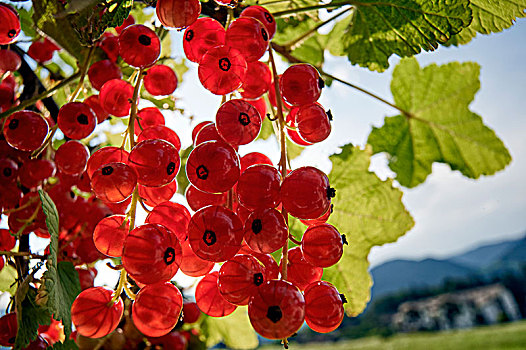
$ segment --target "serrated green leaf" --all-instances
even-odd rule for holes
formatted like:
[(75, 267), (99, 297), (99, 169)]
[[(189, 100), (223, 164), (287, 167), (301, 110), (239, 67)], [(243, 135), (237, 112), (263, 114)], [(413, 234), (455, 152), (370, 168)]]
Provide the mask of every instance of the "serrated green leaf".
[(38, 329), (40, 325), (50, 325), (51, 315), (48, 309), (37, 305), (35, 299), (37, 294), (35, 290), (31, 288), (28, 291), (24, 299), (21, 303), (21, 310), (17, 310), (18, 328), (14, 349), (21, 349), (27, 347), (29, 343), (37, 338), (38, 334)]
[(470, 6), (472, 9), (473, 19), (470, 25), (459, 33), (452, 36), (446, 44), (456, 46), (470, 42), (478, 33), (484, 34), (497, 33), (512, 26), (517, 18), (526, 17), (526, 0), (471, 0)]
[(24, 8), (17, 8), (18, 13), (20, 18), (21, 30), (28, 36), (34, 39), (37, 35), (32, 18), (33, 11), (32, 7), (28, 10)]
[(469, 0), (388, 0), (380, 2), (376, 0), (349, 1), (354, 7), (352, 14), (337, 23), (329, 34), (328, 48), (333, 55), (342, 56), (347, 56), (351, 63), (377, 71), (383, 71), (389, 67), (388, 59), (391, 55), (396, 54), (401, 57), (413, 56), (422, 50), (431, 51), (437, 48), (439, 43), (444, 43), (453, 35), (469, 25), (471, 18), (471, 9), (469, 5)]
[(368, 170), (370, 164), (371, 148), (363, 150), (351, 145), (347, 145), (342, 148), (342, 152), (331, 156), (332, 170), (329, 176), (331, 186), (337, 189), (336, 196), (332, 201), (334, 210), (329, 219), (329, 223), (337, 227), (341, 234), (345, 234), (348, 242), (344, 247), (344, 254), (338, 264), (324, 270), (323, 279), (333, 283), (339, 291), (347, 297), (348, 303), (344, 305), (346, 312), (349, 316), (356, 316), (362, 312), (370, 298), (371, 277), (368, 272), (369, 265), (367, 257), (372, 247), (395, 241), (413, 227), (414, 222), (402, 203), (402, 192), (392, 186), (392, 180), (382, 181), (372, 172)]
[(55, 252), (51, 251), (51, 253), (56, 255), (56, 251), (58, 248), (59, 219), (58, 211), (52, 199), (46, 192), (42, 190), (38, 190), (40, 198), (42, 203), (42, 207), (43, 211), (46, 216), (46, 225), (51, 236), (51, 240), (50, 249), (55, 249)]
[(108, 27), (116, 27), (122, 25), (125, 19), (128, 17), (133, 6), (133, 0), (112, 0), (107, 3), (107, 11), (103, 15), (101, 19), (102, 24)]
[(207, 316), (201, 324), (201, 332), (206, 338), (206, 344), (208, 348), (222, 342), (229, 348), (234, 349), (255, 349), (259, 344), (257, 336), (250, 323), (248, 316), (247, 307), (238, 307), (233, 313), (227, 316), (218, 318)]
[(16, 286), (15, 281), (17, 277), (17, 273), (15, 268), (10, 265), (6, 264), (2, 270), (0, 270), (0, 292), (8, 292), (12, 295), (14, 295), (16, 291)]
[(453, 170), (458, 170), (465, 176), (476, 179), (482, 175), (491, 175), (503, 169), (511, 160), (511, 156), (502, 142), (491, 129), (484, 125), (481, 117), (470, 111), (468, 107), (481, 85), (478, 78), (480, 67), (475, 63), (461, 63), (455, 62), (440, 66), (431, 65), (421, 69), (416, 59), (405, 59), (394, 69), (391, 87), (396, 105), (408, 112), (410, 116), (387, 117), (382, 128), (374, 128), (369, 136), (368, 143), (372, 145), (375, 153), (386, 152), (390, 155), (389, 167), (398, 174), (396, 178), (402, 186), (413, 187), (423, 182), (432, 170), (432, 162), (448, 163)]
[(274, 134), (274, 132), (272, 122), (265, 118), (263, 120), (260, 132), (258, 136), (259, 139), (263, 139), (265, 140), (269, 138), (270, 136)]

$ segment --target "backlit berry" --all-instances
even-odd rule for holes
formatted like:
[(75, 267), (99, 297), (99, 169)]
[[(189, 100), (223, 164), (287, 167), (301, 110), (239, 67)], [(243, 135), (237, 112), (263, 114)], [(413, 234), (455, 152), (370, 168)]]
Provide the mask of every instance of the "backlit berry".
[(195, 293), (196, 302), (200, 310), (207, 315), (214, 317), (222, 317), (230, 314), (236, 310), (237, 306), (230, 303), (223, 298), (219, 291), (217, 280), (218, 280), (218, 271), (206, 275), (203, 279), (201, 279), (197, 285)]
[(225, 141), (234, 146), (243, 145), (247, 144), (255, 140), (259, 133), (262, 121), (257, 109), (249, 103), (243, 100), (236, 99), (228, 101), (221, 105), (216, 114), (216, 127), (219, 134)]
[(5, 121), (3, 127), (3, 132), (5, 139), (10, 146), (21, 151), (33, 151), (42, 145), (48, 133), (48, 124), (44, 118), (39, 114), (32, 111), (23, 110), (11, 114)]
[(320, 333), (327, 333), (336, 329), (341, 323), (343, 321), (344, 313), (342, 298), (337, 289), (331, 284), (325, 281), (319, 281), (308, 285), (304, 291), (305, 305), (305, 320), (308, 326), (313, 330)]
[(96, 117), (89, 106), (80, 102), (71, 102), (64, 105), (60, 108), (57, 120), (58, 126), (65, 136), (76, 140), (85, 138), (92, 133), (97, 123)]
[(216, 46), (224, 45), (226, 32), (223, 26), (217, 20), (207, 17), (202, 17), (197, 20), (185, 30), (183, 40), (183, 47), (186, 57), (193, 62), (199, 63), (205, 53), (210, 49)]
[(147, 91), (151, 94), (155, 96), (160, 96), (172, 94), (175, 90), (177, 86), (178, 81), (174, 71), (168, 66), (159, 64), (152, 67), (148, 69), (147, 74), (144, 78), (144, 85)]
[(133, 67), (144, 68), (153, 65), (157, 60), (160, 54), (160, 40), (154, 31), (143, 25), (137, 24), (126, 27), (119, 36), (119, 52), (124, 61)]
[(321, 90), (324, 86), (323, 81), (319, 75), (318, 71), (310, 64), (297, 64), (289, 67), (283, 74), (280, 79), (280, 88), (281, 94), (285, 101), (294, 106), (299, 106), (311, 104), (317, 101), (321, 94)]
[(137, 180), (139, 184), (147, 186), (162, 186), (167, 184), (175, 178), (180, 166), (180, 159), (178, 151), (173, 145), (166, 141), (153, 139), (154, 140), (145, 140), (139, 143), (131, 150), (128, 163), (137, 173)]
[(234, 48), (227, 46), (217, 46), (207, 51), (201, 59), (198, 69), (199, 80), (205, 88), (214, 94), (219, 95), (224, 95), (233, 92), (241, 86), (247, 70), (247, 63), (241, 52)]

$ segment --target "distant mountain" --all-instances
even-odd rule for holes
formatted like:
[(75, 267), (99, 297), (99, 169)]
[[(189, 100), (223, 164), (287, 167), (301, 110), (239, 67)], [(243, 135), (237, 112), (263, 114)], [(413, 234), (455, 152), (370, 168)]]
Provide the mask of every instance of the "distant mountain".
[(460, 278), (472, 275), (483, 275), (490, 276), (501, 271), (519, 267), (526, 263), (526, 236), (524, 238), (484, 245), (471, 250), (443, 260), (436, 259), (412, 260), (395, 260), (384, 263), (371, 270), (374, 283), (372, 290), (373, 297), (411, 289), (437, 286), (443, 283), (447, 278)]

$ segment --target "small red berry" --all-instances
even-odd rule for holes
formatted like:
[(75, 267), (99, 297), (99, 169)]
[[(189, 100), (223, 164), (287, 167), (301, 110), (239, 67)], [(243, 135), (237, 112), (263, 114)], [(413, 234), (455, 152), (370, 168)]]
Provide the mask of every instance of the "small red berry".
[(213, 47), (225, 44), (225, 38), (226, 32), (223, 26), (217, 20), (207, 17), (202, 17), (197, 20), (185, 30), (183, 41), (183, 47), (186, 57), (193, 62), (199, 63), (206, 52)]
[(5, 121), (3, 127), (3, 132), (5, 139), (10, 146), (21, 151), (33, 151), (42, 145), (48, 133), (48, 124), (44, 118), (39, 114), (32, 111), (23, 110), (11, 114)]
[(127, 27), (119, 34), (119, 52), (124, 61), (133, 67), (144, 68), (153, 65), (157, 60), (160, 54), (160, 42), (159, 38), (155, 32), (149, 28), (141, 24), (136, 24)]
[(114, 215), (112, 216), (106, 217), (97, 224), (93, 232), (93, 240), (96, 248), (101, 253), (111, 257), (120, 257), (122, 254), (124, 241), (128, 234), (129, 230), (129, 223), (124, 215)]
[(249, 62), (257, 61), (261, 58), (268, 48), (269, 42), (269, 35), (264, 25), (256, 19), (249, 17), (240, 17), (231, 23), (226, 32), (226, 36), (225, 41), (228, 46), (235, 48), (244, 56), (246, 61)]
[(86, 166), (89, 156), (89, 152), (87, 147), (82, 143), (78, 141), (74, 140), (70, 140), (63, 144), (59, 147), (55, 154), (55, 163), (60, 171), (64, 172), (66, 174), (73, 175), (80, 174), (85, 171)]
[(198, 69), (198, 73), (199, 79), (205, 88), (214, 94), (219, 95), (224, 95), (233, 92), (241, 86), (247, 70), (247, 64), (245, 59), (241, 52), (234, 48), (227, 46), (217, 46), (208, 50), (201, 60)]
[(99, 100), (102, 107), (105, 111), (117, 117), (123, 117), (128, 115), (130, 111), (134, 88), (131, 84), (123, 80), (117, 79), (113, 79), (106, 82), (101, 88), (99, 96)]
[(166, 185), (174, 179), (180, 167), (180, 157), (176, 148), (171, 144), (164, 140), (151, 139), (143, 141), (134, 146), (130, 153), (128, 163), (137, 172), (137, 180), (139, 184), (153, 187)]
[(343, 321), (344, 313), (342, 298), (338, 291), (330, 282), (321, 281), (311, 283), (307, 286), (304, 292), (305, 304), (305, 320), (310, 328), (315, 331), (321, 333), (326, 333), (334, 331), (341, 323)]
[(280, 79), (280, 89), (282, 97), (290, 104), (296, 106), (311, 104), (317, 101), (321, 94), (321, 90), (324, 85), (323, 81), (319, 75), (318, 71), (312, 65), (304, 63), (291, 66), (285, 71)]
[(268, 254), (272, 253), (284, 246), (288, 239), (289, 232), (283, 216), (280, 212), (275, 209), (264, 209), (256, 210), (250, 214), (244, 225), (244, 239), (248, 246), (254, 251), (259, 253)]
[(222, 317), (230, 314), (236, 310), (237, 306), (232, 304), (225, 300), (219, 291), (217, 280), (218, 280), (218, 272), (216, 271), (206, 275), (203, 279), (201, 279), (196, 287), (195, 296), (197, 305), (202, 312), (213, 317)]
[(164, 26), (176, 28), (183, 28), (188, 26), (195, 22), (201, 13), (201, 4), (199, 0), (157, 0), (156, 11), (157, 17)]
[(158, 64), (148, 69), (147, 74), (144, 78), (144, 85), (147, 91), (154, 96), (160, 96), (169, 95), (173, 93), (177, 87), (178, 81), (174, 71), (169, 66)]

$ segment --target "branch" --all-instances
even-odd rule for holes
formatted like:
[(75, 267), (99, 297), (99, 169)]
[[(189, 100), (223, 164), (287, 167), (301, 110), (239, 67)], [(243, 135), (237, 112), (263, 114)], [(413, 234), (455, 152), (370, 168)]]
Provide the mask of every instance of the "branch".
[(347, 3), (330, 3), (326, 4), (323, 4), (310, 6), (299, 8), (290, 9), (276, 12), (271, 14), (275, 17), (283, 17), (288, 15), (300, 13), (315, 10), (327, 8), (337, 8), (346, 5)]

